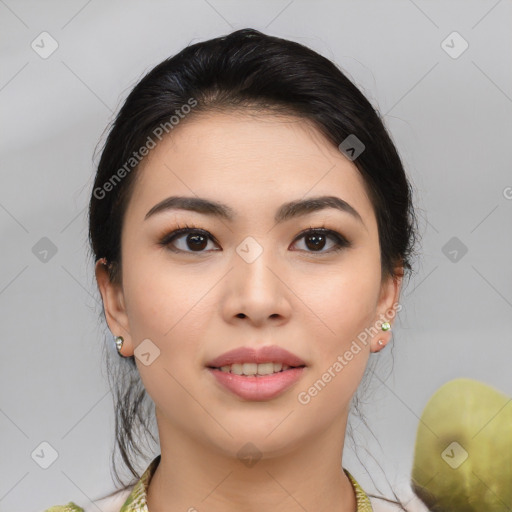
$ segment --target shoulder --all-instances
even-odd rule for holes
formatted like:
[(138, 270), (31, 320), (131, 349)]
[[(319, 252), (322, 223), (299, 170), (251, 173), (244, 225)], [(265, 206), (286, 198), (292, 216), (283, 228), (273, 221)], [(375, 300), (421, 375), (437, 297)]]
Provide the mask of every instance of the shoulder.
[(131, 488), (123, 491), (120, 491), (113, 495), (106, 498), (90, 502), (82, 508), (74, 502), (70, 502), (65, 505), (59, 505), (53, 506), (45, 510), (44, 512), (98, 512), (99, 509), (103, 512), (119, 512), (122, 506), (130, 494)]

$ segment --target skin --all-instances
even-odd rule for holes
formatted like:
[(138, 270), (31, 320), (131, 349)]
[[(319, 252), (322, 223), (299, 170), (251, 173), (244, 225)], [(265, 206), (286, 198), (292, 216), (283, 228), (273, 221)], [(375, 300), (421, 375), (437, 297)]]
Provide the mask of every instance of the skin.
[[(327, 385), (305, 406), (296, 397), (319, 379), (365, 328), (369, 328), (398, 303), (402, 278), (382, 278), (376, 218), (357, 167), (305, 120), (268, 114), (226, 113), (203, 114), (183, 122), (145, 158), (127, 209), (122, 232), (122, 284), (111, 283), (101, 261), (95, 268), (110, 331), (125, 338), (122, 354), (129, 357), (143, 340), (150, 339), (161, 353), (148, 367), (135, 358), (144, 386), (155, 403), (162, 458), (148, 489), (148, 507), (151, 512), (198, 509), (210, 512), (249, 511), (356, 511), (353, 487), (340, 466), (350, 401), (362, 378), (370, 353), (379, 351), (389, 340), (392, 333), (379, 331)], [(239, 346), (257, 347), (276, 344), (300, 356), (308, 364), (300, 381), (281, 395), (268, 401), (245, 401), (219, 386), (204, 364), (210, 359)], [(167, 210), (143, 220), (153, 206), (170, 195), (197, 196), (228, 204), (238, 216), (233, 222), (186, 210)], [(325, 195), (341, 197), (360, 213), (362, 222), (345, 212), (329, 208), (275, 224), (273, 215), (284, 202)], [(172, 246), (185, 252), (177, 253), (158, 244), (163, 236), (178, 228), (178, 222), (206, 230), (214, 237), (197, 253), (184, 234)], [(330, 236), (318, 250), (304, 238), (296, 238), (302, 230), (324, 226), (341, 234), (353, 244), (334, 253), (335, 241)], [(248, 264), (235, 250), (247, 236), (253, 237), (264, 251), (256, 260)], [(251, 467), (241, 462), (236, 453), (250, 441), (262, 457)]]

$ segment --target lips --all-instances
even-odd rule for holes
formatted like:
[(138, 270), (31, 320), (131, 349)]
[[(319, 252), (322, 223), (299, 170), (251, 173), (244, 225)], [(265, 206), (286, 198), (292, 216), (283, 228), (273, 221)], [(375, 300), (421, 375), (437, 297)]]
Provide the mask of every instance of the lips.
[(241, 347), (227, 352), (206, 363), (206, 366), (210, 368), (219, 368), (233, 364), (254, 363), (259, 364), (261, 363), (272, 362), (285, 364), (291, 367), (297, 367), (306, 366), (306, 363), (298, 356), (280, 347), (275, 345), (271, 346), (265, 346), (257, 349), (246, 347)]

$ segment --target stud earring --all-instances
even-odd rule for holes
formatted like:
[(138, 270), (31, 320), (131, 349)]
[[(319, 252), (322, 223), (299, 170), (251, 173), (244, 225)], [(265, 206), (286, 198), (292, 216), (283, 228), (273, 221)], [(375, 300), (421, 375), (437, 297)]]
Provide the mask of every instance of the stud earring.
[(124, 342), (124, 340), (122, 336), (116, 336), (115, 338), (115, 342), (118, 353), (121, 357), (124, 357), (122, 353), (121, 355), (121, 349)]
[[(391, 326), (389, 322), (383, 322), (381, 328), (382, 331), (387, 331), (391, 329)], [(384, 340), (380, 339), (379, 341), (378, 339), (378, 345), (382, 347), (384, 346)]]

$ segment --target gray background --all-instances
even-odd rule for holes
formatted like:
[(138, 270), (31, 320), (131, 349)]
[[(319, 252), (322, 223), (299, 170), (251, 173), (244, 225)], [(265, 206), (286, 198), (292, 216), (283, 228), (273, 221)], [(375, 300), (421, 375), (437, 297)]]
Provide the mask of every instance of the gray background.
[[(380, 461), (390, 482), (399, 489), (409, 478), (418, 417), (430, 395), (447, 380), (462, 376), (483, 380), (512, 396), (510, 364), (512, 357), (512, 175), (511, 171), (512, 61), (512, 1), (398, 1), (245, 1), (203, 0), (154, 2), (79, 0), (54, 2), (0, 1), (0, 29), (2, 60), (0, 75), (0, 102), (2, 115), (0, 213), (2, 240), (0, 275), (1, 383), (0, 511), (40, 511), (50, 505), (74, 500), (82, 505), (113, 488), (109, 466), (114, 430), (111, 396), (102, 369), (101, 343), (110, 342), (100, 321), (101, 304), (87, 250), (86, 208), (94, 174), (93, 152), (114, 112), (143, 73), (186, 45), (247, 27), (301, 42), (338, 63), (382, 113), (414, 185), (423, 239), (417, 273), (401, 295), (404, 308), (394, 329), (394, 368), (389, 348), (381, 354), (380, 373), (388, 379), (377, 382), (365, 415), (381, 446), (362, 431), (359, 440)], [(59, 454), (49, 469), (42, 469), (30, 455), (46, 440)], [(447, 53), (441, 43), (455, 30), (470, 45), (457, 59)], [(58, 42), (58, 49), (45, 60), (33, 48), (45, 30)], [(369, 480), (348, 451), (344, 462), (364, 487)], [(56, 246), (56, 254), (40, 252), (45, 236)], [(457, 246), (468, 250), (455, 258), (447, 252)], [(454, 40), (452, 53), (462, 49), (462, 41)]]

